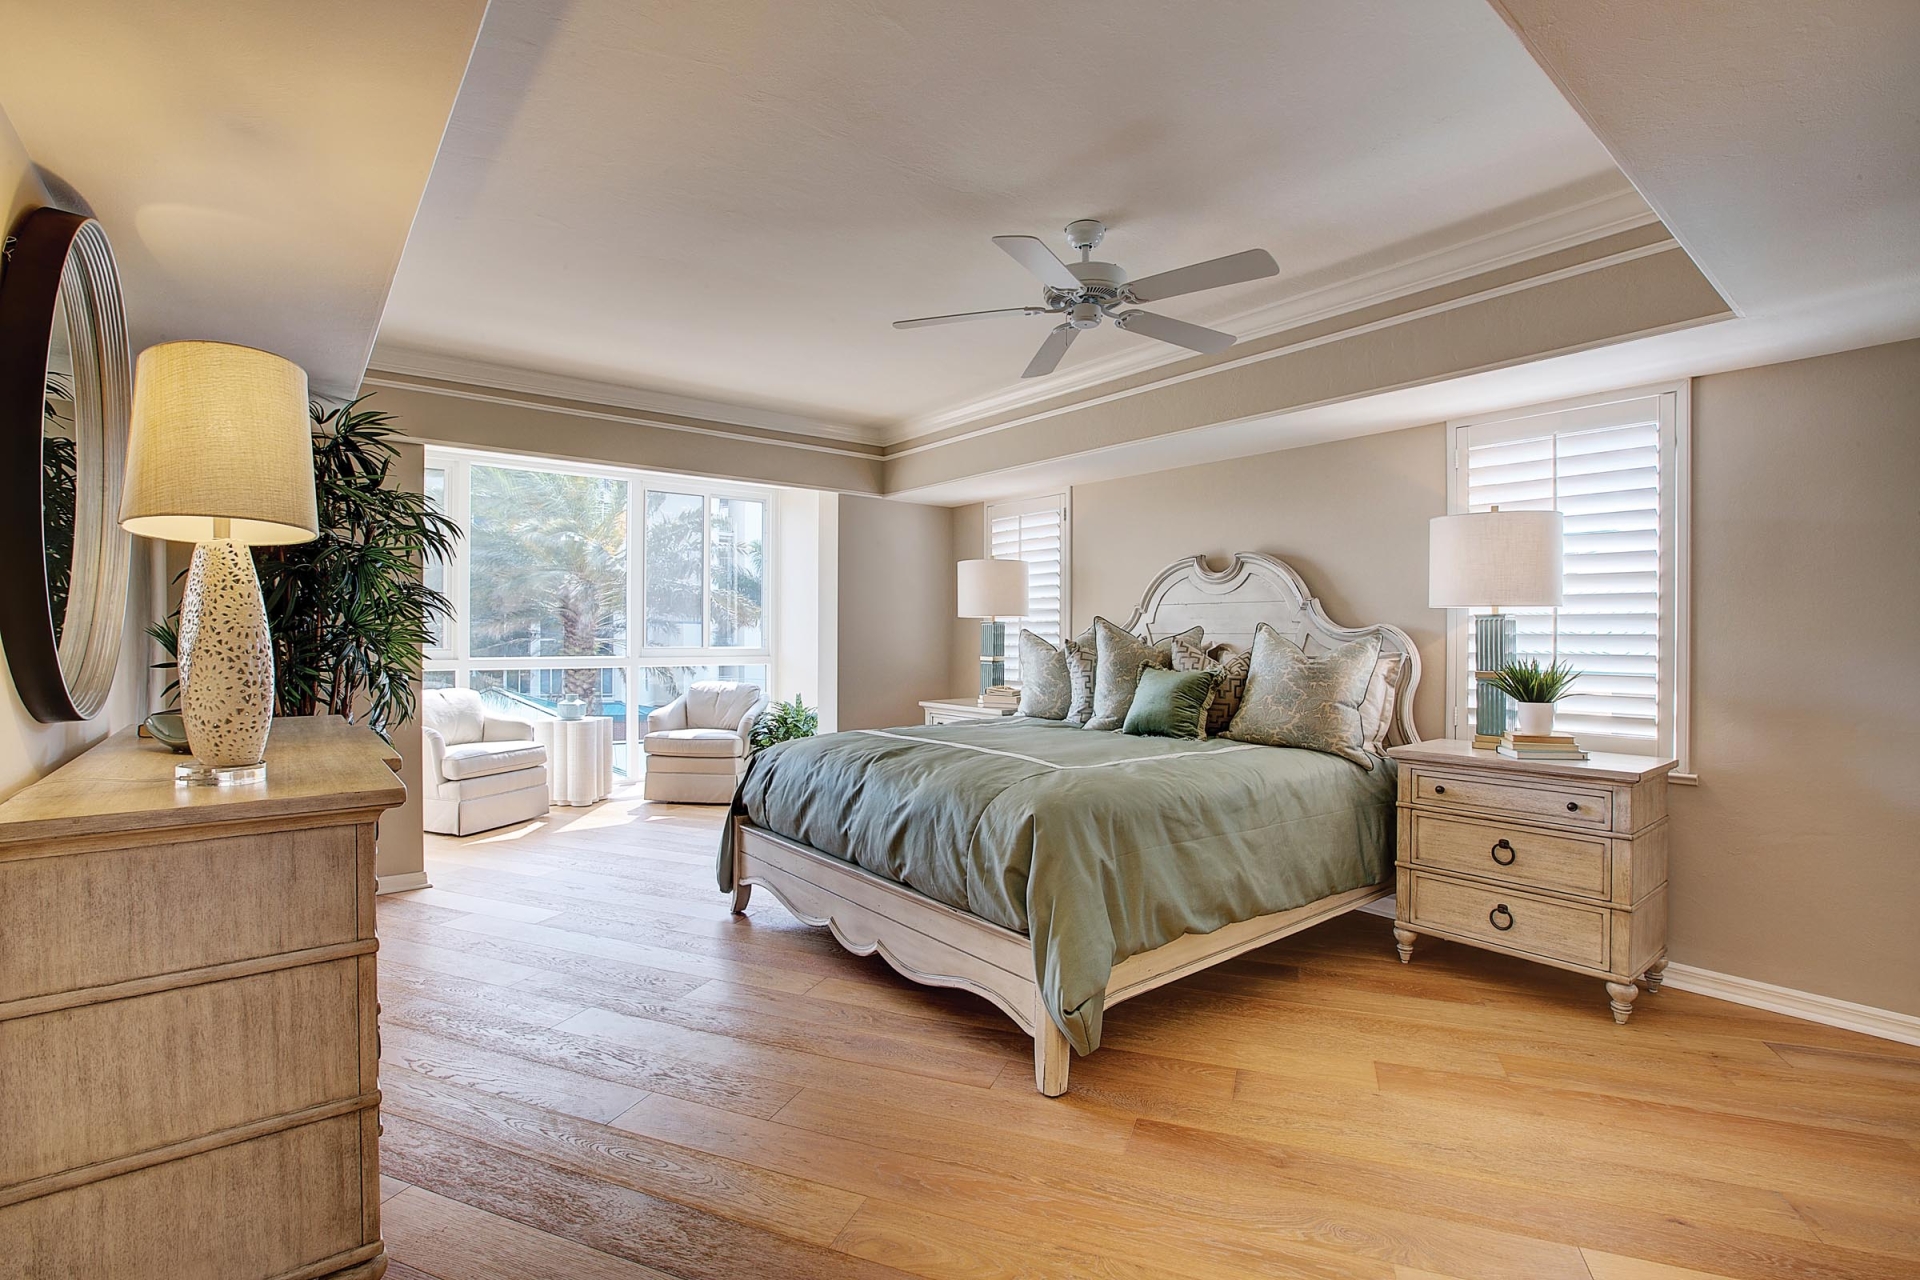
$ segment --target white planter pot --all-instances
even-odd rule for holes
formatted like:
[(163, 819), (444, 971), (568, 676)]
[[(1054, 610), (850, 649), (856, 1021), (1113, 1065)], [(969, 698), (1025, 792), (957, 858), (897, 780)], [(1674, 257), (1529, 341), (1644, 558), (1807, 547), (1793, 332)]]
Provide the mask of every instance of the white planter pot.
[(1554, 702), (1540, 703), (1517, 703), (1517, 722), (1515, 733), (1526, 736), (1544, 736), (1552, 734), (1555, 706)]

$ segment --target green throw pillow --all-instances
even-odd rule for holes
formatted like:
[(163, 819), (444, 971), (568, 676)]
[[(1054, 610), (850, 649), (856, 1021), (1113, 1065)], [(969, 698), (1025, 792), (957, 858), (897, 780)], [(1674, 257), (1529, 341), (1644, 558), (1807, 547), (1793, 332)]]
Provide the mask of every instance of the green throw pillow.
[(1128, 735), (1199, 739), (1205, 737), (1206, 719), (1218, 686), (1218, 676), (1210, 670), (1179, 672), (1152, 666), (1143, 666), (1122, 730)]

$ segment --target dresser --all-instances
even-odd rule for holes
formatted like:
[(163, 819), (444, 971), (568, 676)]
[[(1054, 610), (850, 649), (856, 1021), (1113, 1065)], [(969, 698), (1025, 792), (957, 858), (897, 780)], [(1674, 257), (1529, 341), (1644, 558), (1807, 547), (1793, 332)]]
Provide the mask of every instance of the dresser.
[(387, 1268), (379, 1227), (374, 897), (375, 819), (405, 797), (384, 742), (334, 716), (275, 721), (265, 783), (221, 788), (176, 788), (172, 753), (125, 730), (0, 805), (0, 1255), (6, 1275), (38, 1280), (217, 1277), (221, 1280), (376, 1280)]
[(1410, 961), (1419, 935), (1442, 937), (1603, 979), (1614, 1019), (1626, 1024), (1643, 982), (1657, 990), (1667, 961), (1667, 779), (1673, 760), (1596, 753), (1587, 761), (1516, 761), (1453, 739), (1389, 748), (1399, 767), (1395, 939), (1402, 962)]
[(919, 703), (923, 710), (926, 724), (930, 725), (980, 720), (992, 720), (1013, 716), (1016, 712), (1014, 708), (981, 707), (974, 699), (945, 699), (923, 700)]

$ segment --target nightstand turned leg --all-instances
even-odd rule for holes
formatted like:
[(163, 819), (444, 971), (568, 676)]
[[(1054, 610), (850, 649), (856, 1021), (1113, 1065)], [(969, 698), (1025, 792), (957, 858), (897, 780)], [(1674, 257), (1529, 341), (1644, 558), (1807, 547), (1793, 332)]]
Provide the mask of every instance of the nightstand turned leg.
[(1664, 974), (1668, 961), (1663, 958), (1649, 967), (1643, 979), (1649, 992), (1657, 993), (1663, 989)]
[(1397, 926), (1392, 930), (1399, 958), (1402, 963), (1409, 963), (1412, 957), (1414, 944), (1418, 935), (1412, 931)]
[(1605, 986), (1610, 999), (1611, 1007), (1616, 1023), (1625, 1025), (1631, 1015), (1634, 1001), (1640, 993), (1640, 988), (1632, 983), (1619, 983), (1608, 981)]

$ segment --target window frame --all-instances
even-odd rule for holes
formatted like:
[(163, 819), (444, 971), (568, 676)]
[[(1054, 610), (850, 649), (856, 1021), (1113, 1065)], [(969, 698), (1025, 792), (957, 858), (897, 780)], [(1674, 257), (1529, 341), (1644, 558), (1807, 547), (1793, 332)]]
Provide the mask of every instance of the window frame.
[[(1015, 517), (1038, 511), (1058, 509), (1060, 515), (1060, 545), (1059, 586), (1060, 598), (1059, 639), (1063, 641), (1072, 635), (1071, 600), (1072, 519), (1071, 492), (1071, 488), (983, 504), (982, 531), (984, 558), (993, 558), (993, 527), (996, 516)], [(1018, 628), (1008, 638), (1008, 654), (1017, 673)]]
[[(765, 666), (770, 679), (775, 663), (773, 646), (777, 548), (775, 491), (770, 488), (632, 468), (480, 450), (429, 445), (424, 452), (424, 469), (446, 472), (446, 512), (462, 530), (454, 554), (446, 564), (446, 593), (455, 612), (446, 633), (453, 644), (431, 647), (423, 652), (423, 672), (451, 672), (455, 688), (470, 688), (475, 671), (619, 669), (624, 680), (630, 777), (639, 741), (638, 697), (645, 669), (657, 667)], [(627, 484), (627, 641), (625, 654), (601, 656), (540, 656), (474, 657), (471, 650), (470, 611), (471, 468), (477, 465), (613, 480)], [(645, 644), (645, 494), (650, 491), (698, 496), (702, 512), (701, 577), (701, 636), (711, 635), (712, 500), (734, 498), (763, 503), (762, 643), (757, 647), (657, 646)]]
[[(1658, 660), (1661, 675), (1671, 671), (1672, 680), (1662, 680), (1659, 711), (1672, 740), (1656, 740), (1651, 756), (1671, 756), (1678, 762), (1670, 780), (1684, 784), (1698, 782), (1692, 770), (1690, 731), (1691, 681), (1691, 379), (1685, 379), (1504, 410), (1447, 421), (1447, 513), (1468, 512), (1468, 446), (1473, 430), (1519, 439), (1571, 430), (1631, 425), (1646, 420), (1645, 401), (1655, 401), (1660, 441), (1661, 477), (1660, 607), (1663, 624)], [(1467, 704), (1470, 610), (1448, 609), (1446, 626), (1448, 737), (1472, 738)]]

